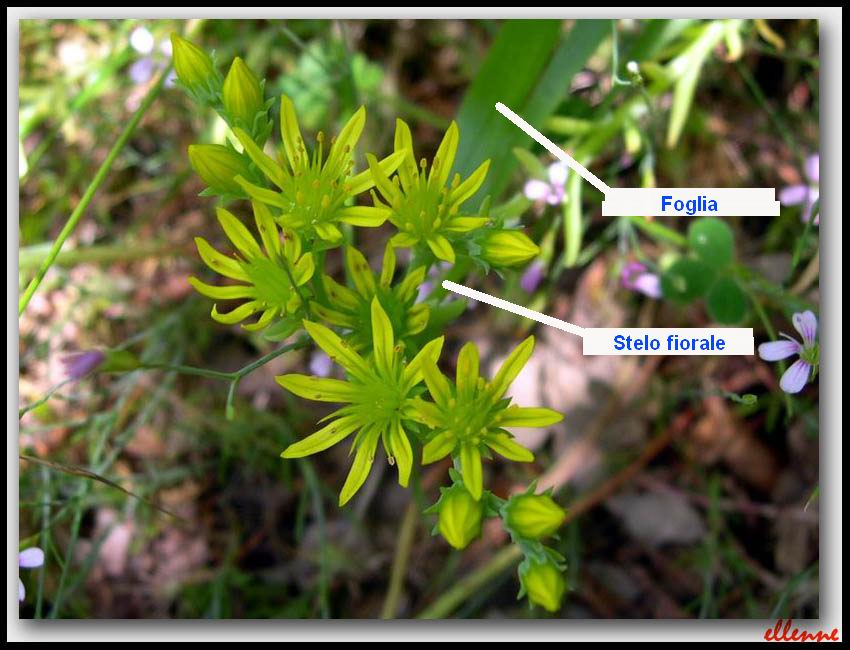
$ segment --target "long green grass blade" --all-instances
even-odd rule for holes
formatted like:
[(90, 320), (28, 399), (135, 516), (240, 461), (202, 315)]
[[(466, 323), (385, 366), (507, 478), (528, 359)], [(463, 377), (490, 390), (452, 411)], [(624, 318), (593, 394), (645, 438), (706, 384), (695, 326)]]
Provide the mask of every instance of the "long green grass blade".
[(510, 151), (515, 147), (529, 148), (532, 143), (528, 137), (494, 110), (495, 103), (501, 101), (533, 124), (541, 126), (567, 96), (572, 78), (584, 65), (607, 33), (607, 20), (584, 20), (563, 37), (561, 21), (550, 20), (512, 20), (504, 24), (463, 100), (458, 116), (462, 136), (455, 169), (463, 175), (470, 173), (485, 159), (492, 159), (488, 179), (477, 196), (479, 203), (487, 194), (497, 198), (505, 188), (519, 160)]

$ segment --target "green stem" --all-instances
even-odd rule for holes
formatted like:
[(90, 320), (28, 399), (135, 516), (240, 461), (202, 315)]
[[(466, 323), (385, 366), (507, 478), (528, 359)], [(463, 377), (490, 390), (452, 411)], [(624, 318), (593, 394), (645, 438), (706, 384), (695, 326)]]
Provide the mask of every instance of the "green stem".
[[(776, 332), (771, 323), (764, 309), (759, 300), (758, 296), (753, 291), (746, 289), (747, 293), (757, 315), (768, 334), (771, 340), (776, 340), (777, 336)], [(789, 394), (783, 392), (784, 400), (786, 408), (787, 417), (790, 419), (793, 414), (793, 404)], [(780, 376), (786, 371), (787, 365), (784, 360), (780, 360), (778, 364), (780, 371)]]
[(319, 594), (320, 614), (324, 620), (330, 618), (330, 600), (329, 596), (330, 574), (330, 559), (328, 551), (327, 532), (326, 521), (320, 483), (314, 468), (307, 460), (303, 459), (299, 461), (300, 469), (311, 494), (313, 510), (318, 529), (320, 549), (319, 558)]
[[(45, 555), (45, 564), (46, 564), (51, 541), (50, 529), (51, 479), (50, 472), (46, 467), (42, 466), (40, 470), (43, 486), (41, 506), (42, 510), (42, 516), (41, 535), (39, 540), (39, 544)], [(35, 619), (41, 619), (43, 615), (44, 591), (46, 576), (46, 567), (42, 566), (40, 570), (36, 600), (35, 615)]]
[[(163, 257), (179, 253), (185, 247), (170, 242), (138, 243), (125, 241), (118, 244), (92, 246), (62, 251), (53, 262), (56, 266), (71, 267), (81, 263), (107, 264), (115, 262), (124, 262), (145, 259), (152, 257)], [(46, 243), (22, 248), (19, 252), (19, 271), (27, 273), (43, 264), (47, 258), (51, 245)]]
[(408, 505), (402, 523), (392, 567), (389, 586), (382, 609), (381, 618), (386, 620), (395, 618), (397, 612), (412, 545), (417, 522), (419, 518), (419, 508), (413, 499)]
[(291, 343), (283, 346), (265, 355), (256, 361), (249, 364), (232, 374), (238, 379), (240, 379), (277, 357), (287, 352), (304, 348), (309, 344), (310, 340), (306, 335)]
[(487, 564), (460, 581), (417, 617), (421, 619), (441, 619), (445, 618), (467, 599), (497, 576), (521, 560), (522, 554), (520, 547), (515, 545), (510, 545), (497, 552)]
[(108, 175), (119, 154), (127, 143), (146, 112), (159, 94), (171, 69), (170, 65), (162, 71), (158, 80), (150, 89), (139, 107), (118, 138), (87, 188), (83, 196), (54, 242), (47, 256), (40, 266), (34, 277), (19, 300), (19, 316), (22, 315), (46, 274), (58, 256), (65, 242), (74, 230), (100, 187)]
[(82, 521), (83, 509), (81, 505), (83, 500), (88, 494), (90, 483), (84, 483), (81, 487), (78, 496), (80, 500), (75, 511), (71, 526), (71, 532), (64, 563), (60, 576), (49, 618), (53, 619), (57, 619), (63, 602), (64, 590), (71, 564), (72, 564)]

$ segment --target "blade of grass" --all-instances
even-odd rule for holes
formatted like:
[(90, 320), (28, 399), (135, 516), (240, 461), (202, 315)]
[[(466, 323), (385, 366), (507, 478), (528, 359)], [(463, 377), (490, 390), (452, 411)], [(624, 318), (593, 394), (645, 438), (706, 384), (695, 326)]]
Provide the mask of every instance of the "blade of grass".
[(152, 86), (136, 111), (119, 136), (93, 178), (75, 209), (53, 243), (47, 256), (39, 267), (34, 278), (30, 282), (19, 301), (19, 316), (22, 315), (46, 274), (58, 256), (65, 242), (74, 230), (100, 187), (108, 176), (116, 159), (127, 143), (145, 114), (160, 93), (165, 81), (171, 70), (170, 65), (161, 72), (156, 83)]
[(102, 483), (138, 500), (163, 513), (182, 521), (186, 521), (183, 518), (160, 506), (151, 500), (136, 494), (126, 489), (117, 483), (105, 477), (84, 468), (62, 464), (54, 461), (50, 461), (31, 456), (24, 454), (19, 454), (19, 458), (25, 461), (43, 466), (44, 467), (70, 475), (86, 478)]
[(574, 28), (562, 39), (562, 22), (555, 20), (515, 20), (504, 23), (465, 96), (458, 114), (458, 121), (462, 135), (454, 169), (463, 175), (471, 173), (484, 159), (491, 159), (491, 167), (486, 181), (477, 195), (478, 204), (487, 194), (497, 198), (505, 188), (518, 162), (515, 156), (507, 155), (514, 147), (528, 148), (533, 144), (528, 137), (494, 110), (495, 102), (503, 102), (533, 124), (542, 125), (568, 95), (571, 79), (581, 68), (607, 33), (608, 22), (603, 20), (589, 20)]

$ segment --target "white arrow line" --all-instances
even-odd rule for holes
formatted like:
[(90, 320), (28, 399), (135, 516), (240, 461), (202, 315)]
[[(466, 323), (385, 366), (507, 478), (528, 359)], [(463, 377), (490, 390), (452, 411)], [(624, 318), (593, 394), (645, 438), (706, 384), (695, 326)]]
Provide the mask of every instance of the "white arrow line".
[(499, 101), (495, 106), (496, 110), (545, 148), (557, 158), (565, 163), (572, 169), (604, 194), (608, 194), (612, 190), (604, 182), (529, 124), (525, 120)]
[(442, 282), (442, 287), (447, 290), (510, 312), (515, 314), (584, 338), (585, 332), (584, 328), (530, 309), (450, 281), (446, 280)]

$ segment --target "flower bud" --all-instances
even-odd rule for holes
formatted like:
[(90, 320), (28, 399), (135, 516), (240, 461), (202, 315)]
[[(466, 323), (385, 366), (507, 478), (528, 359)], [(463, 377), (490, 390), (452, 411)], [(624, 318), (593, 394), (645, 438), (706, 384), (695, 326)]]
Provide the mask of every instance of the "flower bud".
[(481, 244), (483, 259), (495, 266), (512, 266), (521, 264), (540, 254), (540, 248), (520, 230), (491, 230), (484, 235)]
[(102, 372), (125, 372), (138, 369), (141, 365), (137, 357), (132, 353), (126, 350), (114, 349), (94, 349), (71, 354), (61, 359), (66, 377), (70, 380), (78, 380), (95, 371)]
[(105, 355), (103, 351), (99, 350), (89, 350), (74, 353), (66, 356), (60, 360), (64, 367), (64, 372), (67, 379), (74, 380), (80, 379), (101, 366), (105, 359)]
[(264, 109), (263, 93), (260, 82), (256, 75), (251, 71), (241, 58), (236, 57), (224, 81), (223, 88), (223, 102), (225, 109), (237, 125), (241, 126), (250, 132), (256, 114)]
[(560, 528), (563, 523), (566, 512), (548, 495), (520, 494), (510, 498), (503, 508), (503, 515), (506, 527), (513, 532), (524, 538), (538, 540), (551, 536)]
[(476, 500), (462, 485), (456, 484), (449, 488), (444, 490), (439, 503), (439, 514), (438, 529), (441, 534), (451, 546), (459, 550), (464, 548), (474, 539), (480, 535), (483, 512), (483, 504)]
[(246, 161), (236, 152), (223, 145), (209, 144), (201, 144), (188, 146), (188, 153), (190, 164), (203, 181), (214, 191), (218, 193), (238, 195), (242, 194), (242, 189), (235, 179), (238, 174), (248, 179), (250, 171)]
[(542, 561), (529, 557), (520, 565), (519, 574), (520, 581), (526, 596), (532, 604), (540, 606), (550, 612), (557, 612), (560, 608), (562, 600), (566, 590), (566, 581), (562, 572), (554, 562), (545, 560)]
[(216, 71), (211, 58), (201, 49), (189, 41), (172, 32), (171, 38), (174, 68), (179, 80), (186, 86), (190, 88), (199, 86), (205, 87), (216, 78)]

